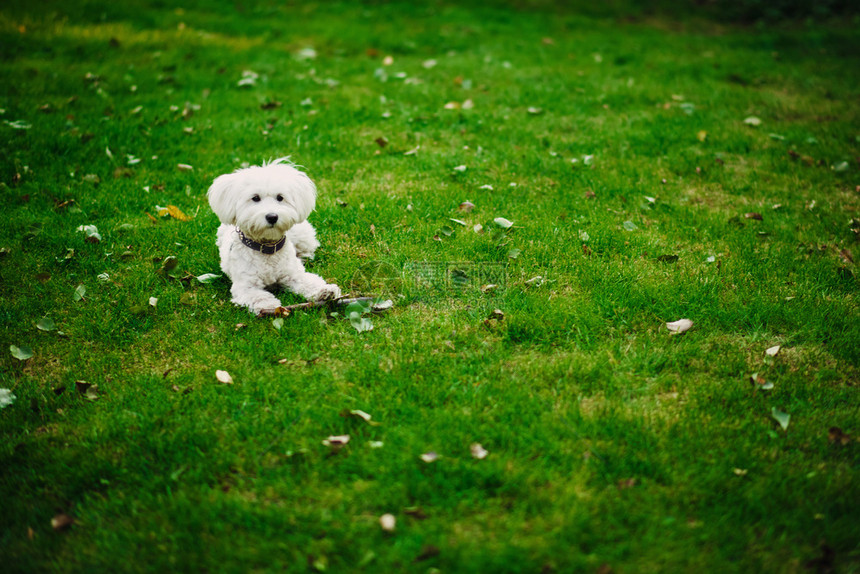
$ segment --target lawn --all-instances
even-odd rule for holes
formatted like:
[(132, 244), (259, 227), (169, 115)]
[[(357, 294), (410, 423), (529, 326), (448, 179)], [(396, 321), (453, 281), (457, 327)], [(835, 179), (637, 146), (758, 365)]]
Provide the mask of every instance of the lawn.
[[(0, 558), (6, 572), (860, 572), (860, 171), (860, 36), (856, 19), (734, 23), (643, 10), (528, 3), (195, 1), (174, 9), (167, 2), (11, 1), (0, 9), (0, 266), (0, 478)], [(217, 175), (287, 155), (318, 184), (315, 224), (322, 246), (308, 267), (351, 294), (388, 297), (393, 308), (350, 320), (342, 306), (296, 311), (284, 318), (259, 318), (230, 303), (230, 282), (221, 274), (207, 189)], [(693, 325), (681, 333), (666, 326), (683, 318)], [(302, 302), (283, 292), (284, 305)]]

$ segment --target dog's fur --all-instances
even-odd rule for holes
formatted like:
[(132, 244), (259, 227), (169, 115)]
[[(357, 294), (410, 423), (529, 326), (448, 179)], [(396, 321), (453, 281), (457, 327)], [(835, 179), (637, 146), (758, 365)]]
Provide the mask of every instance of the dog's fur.
[[(222, 270), (232, 281), (232, 302), (257, 314), (273, 311), (281, 305), (280, 300), (267, 289), (286, 288), (310, 300), (322, 300), (340, 297), (340, 288), (317, 275), (305, 271), (301, 258), (312, 258), (318, 246), (315, 229), (306, 219), (315, 207), (316, 187), (307, 175), (299, 170), (285, 157), (261, 165), (245, 168), (216, 178), (208, 191), (210, 205), (221, 222), (217, 235)], [(276, 243), (286, 236), (286, 244), (278, 251), (269, 255), (249, 247), (242, 243), (242, 234), (250, 240), (267, 245)]]

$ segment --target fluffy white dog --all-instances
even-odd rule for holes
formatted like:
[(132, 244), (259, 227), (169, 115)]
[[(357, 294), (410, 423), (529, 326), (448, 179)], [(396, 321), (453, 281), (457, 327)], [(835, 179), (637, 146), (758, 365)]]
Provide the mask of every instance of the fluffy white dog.
[(319, 245), (315, 230), (306, 219), (315, 206), (316, 187), (307, 175), (299, 170), (285, 157), (261, 165), (242, 169), (217, 177), (207, 192), (210, 205), (221, 222), (217, 235), (222, 270), (232, 281), (232, 302), (257, 314), (276, 312), (282, 303), (269, 289), (286, 288), (310, 300), (323, 300), (341, 297), (340, 288), (317, 275), (306, 271), (300, 258), (312, 258)]

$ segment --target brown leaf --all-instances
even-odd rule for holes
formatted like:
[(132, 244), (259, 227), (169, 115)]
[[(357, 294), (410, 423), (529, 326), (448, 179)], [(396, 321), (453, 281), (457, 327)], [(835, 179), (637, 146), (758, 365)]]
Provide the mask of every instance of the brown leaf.
[(405, 514), (414, 518), (418, 520), (424, 520), (428, 517), (424, 510), (420, 507), (408, 507), (403, 509)]
[(275, 109), (281, 107), (282, 103), (278, 101), (268, 101), (260, 105), (260, 107), (264, 110), (268, 110)]
[(751, 212), (743, 214), (745, 215), (743, 216), (748, 219), (752, 219), (761, 221), (763, 218), (762, 214), (757, 212)]
[(851, 442), (851, 438), (849, 434), (844, 432), (841, 428), (833, 426), (829, 428), (828, 433), (828, 438), (830, 442), (835, 444), (844, 446)]
[(424, 545), (415, 560), (417, 562), (424, 561), (437, 556), (440, 554), (439, 548), (433, 545)]
[(388, 141), (384, 136), (380, 136), (380, 137), (375, 139), (374, 141), (378, 144), (380, 148), (383, 148), (387, 146), (389, 142)]
[(73, 518), (64, 513), (60, 513), (51, 518), (51, 524), (52, 528), (56, 531), (63, 531), (68, 529), (74, 522)]

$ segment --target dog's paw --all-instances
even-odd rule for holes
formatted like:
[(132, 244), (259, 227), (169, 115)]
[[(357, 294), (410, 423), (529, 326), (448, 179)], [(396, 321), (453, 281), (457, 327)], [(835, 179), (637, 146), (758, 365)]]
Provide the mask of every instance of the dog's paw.
[(319, 290), (314, 298), (317, 301), (325, 301), (339, 298), (341, 295), (341, 291), (339, 287), (335, 284), (326, 284)]

